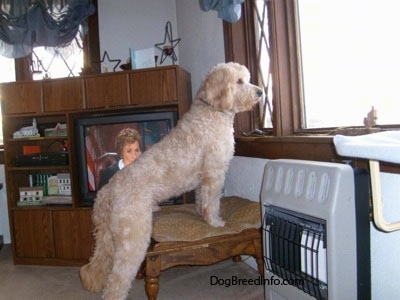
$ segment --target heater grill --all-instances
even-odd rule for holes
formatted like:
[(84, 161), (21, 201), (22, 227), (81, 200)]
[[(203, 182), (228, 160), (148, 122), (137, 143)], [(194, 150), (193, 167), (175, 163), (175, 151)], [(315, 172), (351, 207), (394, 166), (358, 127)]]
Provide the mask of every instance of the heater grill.
[(270, 206), (265, 208), (264, 221), (264, 229), (266, 238), (264, 239), (265, 259), (265, 268), (288, 282), (292, 282), (294, 286), (313, 296), (317, 299), (327, 299), (326, 250), (326, 228), (324, 220), (309, 217)]
[[(265, 275), (266, 282), (274, 283), (265, 285), (265, 298), (273, 300), (350, 299), (370, 299), (370, 278), (369, 230), (368, 173), (359, 178), (352, 167), (343, 164), (280, 159), (268, 161), (265, 169), (261, 195), (263, 214), (263, 236)], [(271, 278), (279, 278), (280, 284), (276, 284)], [(361, 192), (357, 198), (355, 185)], [(357, 264), (357, 260), (362, 261), (364, 264)]]

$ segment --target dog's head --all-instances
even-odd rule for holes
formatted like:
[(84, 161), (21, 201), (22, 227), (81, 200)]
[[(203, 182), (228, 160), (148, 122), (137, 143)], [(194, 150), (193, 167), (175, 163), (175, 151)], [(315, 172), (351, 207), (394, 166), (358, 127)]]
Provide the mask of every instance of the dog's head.
[(231, 63), (221, 63), (212, 68), (203, 82), (196, 98), (206, 102), (215, 109), (219, 111), (230, 111), (235, 113), (243, 111), (251, 110), (260, 99), (263, 93), (261, 88), (249, 83), (250, 75), (247, 68), (237, 63), (229, 62)]

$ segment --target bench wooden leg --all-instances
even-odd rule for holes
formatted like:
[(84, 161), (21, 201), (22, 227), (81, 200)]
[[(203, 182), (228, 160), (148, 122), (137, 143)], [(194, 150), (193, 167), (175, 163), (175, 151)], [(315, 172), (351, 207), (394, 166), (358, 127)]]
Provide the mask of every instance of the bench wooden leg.
[(264, 275), (264, 266), (263, 253), (261, 243), (261, 239), (257, 239), (253, 241), (256, 252), (255, 258), (258, 268), (259, 273), (262, 275)]
[(159, 290), (159, 277), (155, 277), (147, 276), (145, 278), (145, 290), (148, 300), (156, 300)]

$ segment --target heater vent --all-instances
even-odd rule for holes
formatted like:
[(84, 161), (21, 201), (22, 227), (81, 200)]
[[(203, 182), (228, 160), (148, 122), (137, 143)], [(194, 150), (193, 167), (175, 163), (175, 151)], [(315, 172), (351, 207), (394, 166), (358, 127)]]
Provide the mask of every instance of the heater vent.
[(285, 196), (286, 195), (289, 195), (291, 193), (294, 183), (294, 178), (295, 174), (294, 170), (290, 168), (291, 169), (288, 169), (286, 176), (284, 191)]
[(311, 200), (314, 198), (315, 194), (316, 187), (317, 183), (317, 176), (316, 172), (310, 172), (308, 176), (307, 186), (305, 198), (307, 199), (305, 200)]
[(316, 201), (320, 203), (326, 202), (330, 198), (331, 174), (324, 172), (312, 171), (305, 169), (286, 168), (281, 167), (275, 168), (271, 167), (266, 170), (266, 183), (264, 187), (266, 191), (272, 191), (276, 194), (282, 195), (288, 198), (296, 198), (305, 201)]
[(265, 182), (264, 187), (266, 191), (270, 191), (272, 188), (272, 187), (274, 180), (274, 168), (268, 168), (266, 171), (266, 178), (267, 178)]
[(329, 174), (325, 173), (323, 173), (321, 177), (320, 189), (319, 190), (318, 196), (318, 200), (321, 204), (322, 203), (328, 200), (330, 191), (330, 178)]
[(300, 170), (297, 174), (296, 183), (295, 191), (295, 195), (296, 197), (300, 197), (302, 195), (304, 187), (305, 178), (305, 174), (304, 170)]
[(283, 183), (283, 177), (284, 173), (283, 168), (278, 168), (276, 176), (275, 184), (275, 188), (274, 189), (276, 193), (280, 193)]

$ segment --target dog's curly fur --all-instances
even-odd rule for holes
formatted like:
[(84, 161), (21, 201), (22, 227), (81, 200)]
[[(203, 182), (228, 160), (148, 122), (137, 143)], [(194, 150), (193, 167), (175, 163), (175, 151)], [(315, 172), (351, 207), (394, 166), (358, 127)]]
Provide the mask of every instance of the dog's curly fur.
[(211, 69), (202, 84), (189, 111), (184, 115), (177, 125), (165, 138), (145, 152), (134, 163), (115, 174), (107, 185), (99, 191), (93, 208), (93, 221), (95, 229), (95, 249), (89, 263), (80, 269), (80, 275), (83, 286), (90, 291), (99, 292), (103, 289), (103, 298), (110, 300), (125, 299), (136, 274), (145, 256), (151, 236), (152, 228), (152, 213), (154, 206), (170, 198), (191, 190), (196, 190), (196, 207), (207, 223), (213, 226), (225, 226), (219, 215), (219, 204), (226, 171), (234, 152), (233, 123), (235, 113), (252, 109), (262, 95), (261, 89), (249, 83), (250, 76), (246, 68), (236, 63), (227, 63), (218, 65)]

